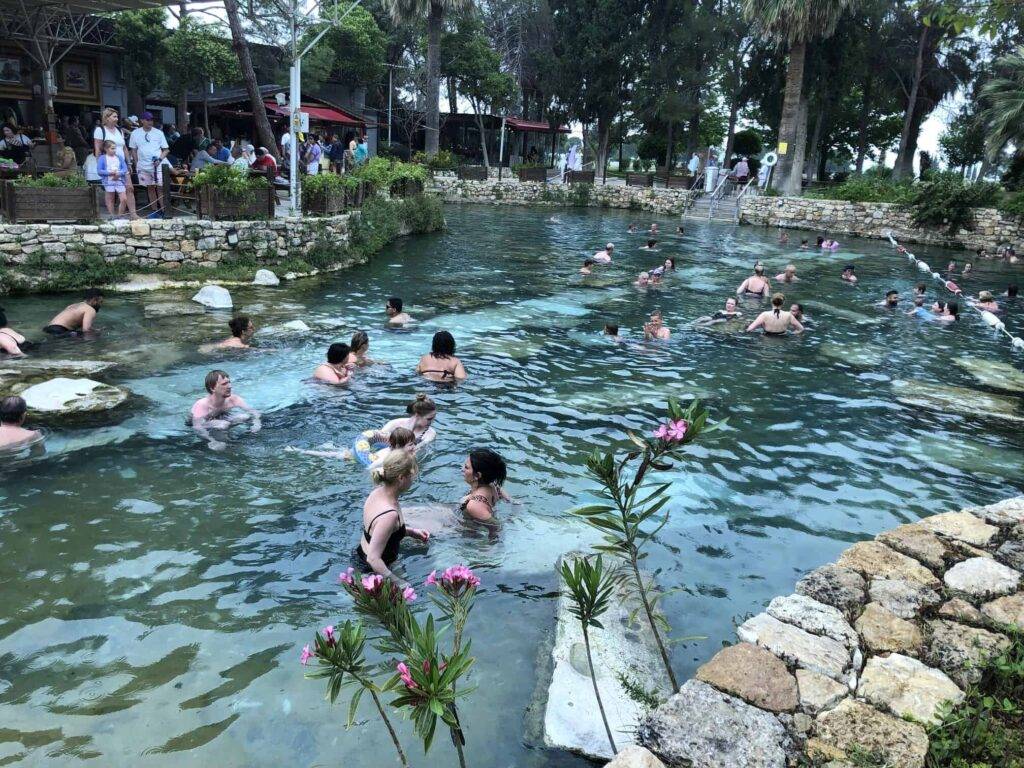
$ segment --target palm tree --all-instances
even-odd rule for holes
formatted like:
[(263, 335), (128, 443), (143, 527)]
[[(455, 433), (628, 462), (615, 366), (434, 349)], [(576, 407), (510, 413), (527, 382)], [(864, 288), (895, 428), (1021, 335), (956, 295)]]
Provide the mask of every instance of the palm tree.
[(994, 161), (1006, 146), (1011, 143), (1018, 147), (1024, 146), (1024, 47), (1020, 47), (1015, 51), (998, 59), (994, 63), (995, 74), (981, 88), (981, 97), (985, 106), (980, 115), (986, 129), (986, 152), (990, 161)]
[(425, 151), (428, 156), (436, 156), (439, 146), (439, 131), (440, 45), (445, 14), (462, 11), (472, 6), (472, 0), (384, 0), (385, 5), (396, 23), (408, 22), (426, 16), (427, 24), (427, 71), (425, 101)]
[(807, 44), (813, 40), (831, 37), (843, 13), (854, 5), (858, 0), (743, 0), (744, 17), (770, 39), (781, 46), (789, 45), (789, 56), (778, 140), (787, 145), (786, 153), (780, 156), (774, 183), (785, 195), (800, 195), (805, 146), (807, 110), (803, 97), (803, 83)]

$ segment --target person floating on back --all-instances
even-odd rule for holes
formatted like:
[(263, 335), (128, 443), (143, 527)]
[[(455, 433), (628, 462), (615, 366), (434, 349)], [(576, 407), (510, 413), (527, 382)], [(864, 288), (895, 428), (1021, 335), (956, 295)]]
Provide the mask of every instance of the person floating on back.
[(94, 331), (94, 323), (98, 312), (104, 301), (104, 293), (98, 289), (88, 289), (85, 293), (83, 301), (68, 306), (54, 317), (51, 321), (43, 330), (47, 334), (57, 337), (84, 334)]

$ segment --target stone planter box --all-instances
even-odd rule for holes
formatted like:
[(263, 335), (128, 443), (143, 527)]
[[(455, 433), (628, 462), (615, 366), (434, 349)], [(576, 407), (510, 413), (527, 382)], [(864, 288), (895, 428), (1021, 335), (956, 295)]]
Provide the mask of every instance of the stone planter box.
[(274, 218), (276, 195), (273, 187), (254, 189), (244, 196), (234, 196), (209, 187), (204, 187), (197, 191), (197, 218), (213, 220), (253, 220)]
[(567, 171), (566, 179), (567, 183), (574, 184), (588, 184), (593, 185), (595, 182), (595, 171), (573, 171)]
[(423, 192), (424, 186), (422, 182), (416, 179), (408, 178), (397, 180), (391, 185), (390, 192), (393, 197), (399, 197), (403, 198), (413, 196)]
[(460, 166), (457, 173), (458, 179), (466, 181), (486, 181), (488, 178), (488, 171), (486, 167), (482, 166)]
[(518, 177), (520, 182), (537, 182), (546, 183), (547, 179), (547, 168), (539, 167), (541, 168), (522, 168), (518, 170)]
[(665, 183), (667, 188), (672, 189), (689, 189), (692, 183), (692, 177), (687, 175), (670, 175), (666, 177)]
[(630, 173), (626, 173), (626, 182), (627, 186), (649, 187), (653, 187), (653, 174)]
[(101, 188), (91, 186), (79, 188), (32, 188), (19, 186), (12, 181), (4, 181), (0, 195), (0, 206), (7, 221), (14, 222), (59, 220), (91, 221), (99, 218), (99, 200), (98, 195)]

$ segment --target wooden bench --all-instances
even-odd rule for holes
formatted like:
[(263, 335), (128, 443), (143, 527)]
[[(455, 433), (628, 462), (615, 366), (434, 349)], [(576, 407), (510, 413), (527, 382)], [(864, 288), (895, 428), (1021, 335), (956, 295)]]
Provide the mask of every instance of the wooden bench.
[(571, 170), (567, 172), (566, 178), (566, 182), (572, 184), (588, 184), (593, 185), (595, 182), (595, 171), (579, 171)]
[(653, 187), (653, 175), (648, 173), (637, 173), (627, 172), (626, 177), (626, 182), (627, 186), (649, 187)]
[(459, 180), (468, 181), (488, 181), (488, 169), (483, 166), (460, 166), (457, 171), (457, 176)]
[(530, 168), (520, 168), (518, 171), (518, 177), (520, 182), (536, 182), (547, 183), (547, 169), (544, 167), (532, 167)]

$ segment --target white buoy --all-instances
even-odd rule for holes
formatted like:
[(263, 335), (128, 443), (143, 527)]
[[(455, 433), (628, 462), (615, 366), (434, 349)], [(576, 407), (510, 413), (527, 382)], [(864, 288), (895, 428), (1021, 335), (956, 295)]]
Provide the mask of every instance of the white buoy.
[(1013, 348), (1024, 349), (1024, 340), (1020, 337), (1013, 337), (1012, 344)]
[(988, 311), (982, 311), (981, 314), (982, 318), (987, 325), (999, 331), (1003, 330), (1005, 327), (1004, 323), (996, 316), (992, 313)]
[(916, 258), (912, 253), (908, 252), (906, 253), (908, 261), (912, 262), (917, 260), (916, 259)]
[(923, 261), (918, 261), (917, 264), (918, 269), (923, 272), (931, 272), (930, 266)]
[(932, 276), (932, 277), (938, 281), (942, 282), (942, 276), (938, 273), (933, 271)]

